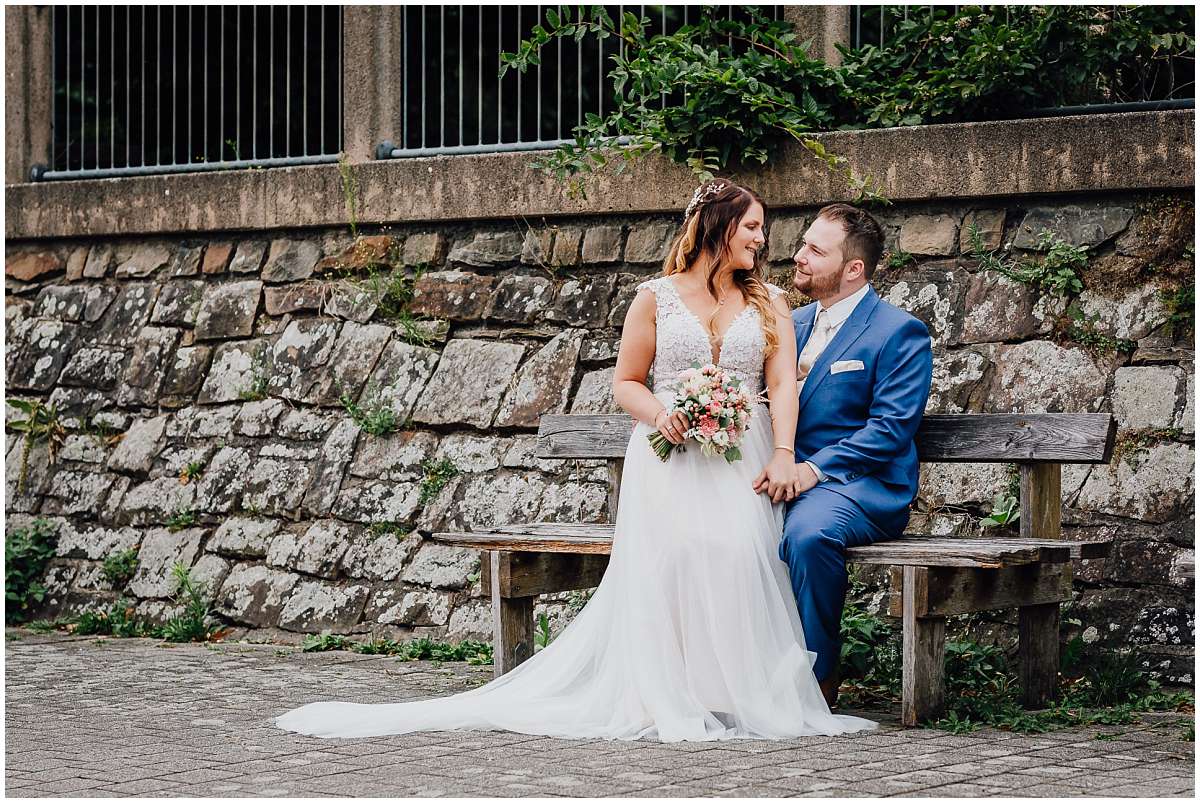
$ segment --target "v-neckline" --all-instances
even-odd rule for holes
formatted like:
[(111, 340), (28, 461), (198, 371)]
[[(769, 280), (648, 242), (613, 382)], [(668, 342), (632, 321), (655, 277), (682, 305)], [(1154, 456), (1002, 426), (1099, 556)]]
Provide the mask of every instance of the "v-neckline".
[[(680, 305), (699, 328), (709, 343), (710, 357), (714, 356), (712, 352), (713, 343), (709, 338), (709, 333), (704, 326), (700, 318), (684, 301), (681, 294), (671, 277), (667, 276), (665, 278)], [(723, 351), (726, 338), (729, 333), (739, 321), (752, 307), (748, 302), (743, 309), (736, 314), (723, 333), (718, 334), (717, 351), (712, 364), (719, 366)]]

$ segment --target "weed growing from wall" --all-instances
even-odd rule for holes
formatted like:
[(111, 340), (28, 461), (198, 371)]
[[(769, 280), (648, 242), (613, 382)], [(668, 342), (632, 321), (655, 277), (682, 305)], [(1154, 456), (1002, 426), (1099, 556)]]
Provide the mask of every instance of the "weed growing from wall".
[(401, 541), (411, 532), (398, 522), (373, 522), (368, 529), (368, 537), (370, 541), (374, 541), (383, 536), (390, 535), (394, 537), (397, 541)]
[(1066, 316), (1070, 320), (1065, 329), (1065, 335), (1074, 342), (1101, 352), (1131, 353), (1137, 349), (1137, 342), (1127, 339), (1113, 337), (1097, 330), (1098, 315), (1087, 316), (1076, 304), (1072, 304), (1067, 307)]
[(26, 417), (8, 422), (8, 428), (25, 434), (18, 480), (17, 494), (23, 494), (28, 472), (28, 458), (34, 444), (47, 443), (49, 452), (49, 459), (52, 464), (56, 462), (58, 452), (66, 438), (66, 429), (60, 418), (57, 407), (44, 405), (40, 400), (29, 401), (18, 399), (6, 399), (7, 404), (25, 413)]
[(885, 261), (885, 267), (889, 269), (896, 270), (902, 269), (915, 263), (915, 258), (913, 254), (897, 249), (896, 251), (889, 254)]
[(107, 582), (115, 589), (122, 589), (131, 580), (139, 565), (138, 548), (130, 548), (125, 550), (109, 554), (104, 560), (102, 567), (102, 573)]
[(193, 580), (188, 569), (181, 563), (175, 563), (172, 567), (172, 575), (177, 584), (174, 601), (183, 606), (183, 612), (167, 621), (159, 630), (159, 634), (164, 640), (173, 642), (206, 641), (212, 632), (208, 619), (211, 611), (211, 603), (206, 586)]
[(1162, 292), (1161, 297), (1169, 316), (1163, 332), (1169, 336), (1189, 336), (1195, 333), (1195, 283), (1193, 282), (1176, 289)]
[(47, 592), (44, 582), (45, 571), (56, 550), (58, 535), (55, 525), (44, 519), (36, 519), (26, 526), (7, 530), (5, 538), (5, 601), (6, 623), (11, 624), (24, 621), (32, 608), (43, 601)]
[(366, 642), (356, 642), (348, 637), (327, 632), (317, 635), (307, 635), (302, 644), (303, 652), (316, 652), (336, 650), (345, 650), (363, 654), (392, 656), (404, 661), (430, 660), (435, 662), (454, 661), (463, 661), (473, 665), (490, 665), (493, 661), (492, 645), (468, 640), (455, 643), (439, 642), (425, 637), (405, 642), (384, 638), (374, 638)]
[(365, 407), (358, 404), (347, 389), (342, 389), (339, 400), (345, 410), (362, 431), (376, 437), (385, 437), (397, 429), (397, 417), (387, 401), (380, 398), (369, 384), (364, 402)]
[(169, 531), (176, 532), (191, 526), (195, 524), (197, 520), (197, 514), (196, 510), (192, 508), (180, 507), (167, 520), (166, 525)]
[[(982, 271), (996, 272), (1012, 280), (1029, 286), (1046, 295), (1071, 300), (1084, 290), (1082, 272), (1088, 263), (1087, 248), (1072, 245), (1051, 231), (1042, 231), (1037, 237), (1037, 247), (1043, 252), (1041, 256), (1030, 259), (1015, 259), (985, 248), (979, 228), (973, 222), (967, 229), (970, 254)], [(1070, 302), (1055, 327), (1059, 335), (1081, 345), (1099, 352), (1131, 353), (1138, 347), (1134, 341), (1109, 335), (1097, 330), (1098, 316), (1085, 314), (1077, 304)]]
[(1119, 434), (1115, 443), (1111, 460), (1112, 466), (1124, 461), (1130, 468), (1135, 470), (1139, 468), (1152, 447), (1162, 443), (1180, 439), (1183, 435), (1182, 430), (1175, 428), (1130, 430)]
[(199, 461), (191, 461), (181, 468), (179, 477), (180, 483), (185, 485), (198, 480), (202, 475), (205, 466), (203, 462)]
[(268, 395), (268, 388), (270, 365), (268, 349), (261, 344), (256, 350), (252, 359), (252, 370), (249, 384), (237, 392), (240, 401), (256, 401), (266, 399)]
[(155, 637), (158, 629), (148, 622), (135, 616), (135, 603), (131, 600), (121, 598), (104, 610), (82, 612), (73, 619), (65, 620), (64, 628), (76, 635), (108, 635), (124, 638)]
[(445, 458), (438, 460), (428, 458), (420, 464), (425, 476), (421, 480), (419, 500), (421, 504), (425, 504), (435, 498), (449, 481), (461, 472), (451, 460)]
[(109, 635), (117, 637), (150, 637), (172, 642), (204, 642), (217, 635), (217, 628), (210, 622), (211, 602), (207, 586), (196, 582), (191, 576), (189, 568), (178, 562), (172, 566), (171, 572), (176, 584), (171, 601), (183, 607), (182, 612), (158, 626), (136, 616), (134, 602), (123, 598), (118, 600), (105, 610), (83, 612), (72, 618), (60, 619), (52, 623), (40, 623), (42, 629), (63, 629), (78, 635)]

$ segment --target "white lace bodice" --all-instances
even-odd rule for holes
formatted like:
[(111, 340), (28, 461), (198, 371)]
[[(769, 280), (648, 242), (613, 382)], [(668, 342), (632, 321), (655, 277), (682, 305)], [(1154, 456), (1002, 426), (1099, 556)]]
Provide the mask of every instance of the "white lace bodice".
[[(654, 362), (651, 369), (654, 380), (653, 393), (675, 390), (678, 384), (676, 376), (695, 362), (706, 364), (712, 361), (712, 350), (707, 332), (703, 324), (683, 302), (671, 278), (663, 276), (640, 284), (637, 290), (648, 289), (656, 295), (656, 346)], [(765, 342), (757, 308), (748, 305), (729, 325), (719, 350), (719, 366), (742, 381), (745, 388), (756, 395), (764, 389), (763, 379)], [(767, 284), (772, 299), (784, 293), (783, 289)]]

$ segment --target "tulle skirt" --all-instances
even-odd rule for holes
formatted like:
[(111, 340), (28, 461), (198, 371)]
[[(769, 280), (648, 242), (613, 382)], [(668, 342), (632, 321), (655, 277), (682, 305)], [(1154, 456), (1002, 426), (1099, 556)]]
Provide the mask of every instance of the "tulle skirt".
[[(551, 644), (511, 672), (476, 689), (443, 698), (391, 704), (311, 703), (278, 717), (275, 724), (286, 730), (322, 737), (362, 737), (430, 730), (503, 730), (565, 738), (704, 740), (832, 735), (874, 728), (872, 721), (830, 713), (815, 678), (785, 565), (777, 556), (784, 509), (752, 491), (752, 480), (772, 457), (773, 444), (768, 410), (758, 405), (742, 448), (742, 461), (703, 456), (694, 442), (662, 463), (646, 441), (653, 429), (638, 423), (627, 448), (613, 548), (604, 579), (586, 606)], [(672, 402), (671, 394), (658, 394), (667, 406)]]

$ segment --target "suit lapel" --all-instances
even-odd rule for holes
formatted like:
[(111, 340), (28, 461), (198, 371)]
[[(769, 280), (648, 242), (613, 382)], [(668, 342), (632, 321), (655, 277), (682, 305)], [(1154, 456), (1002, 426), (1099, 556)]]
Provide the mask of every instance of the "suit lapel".
[(814, 363), (804, 384), (799, 401), (800, 412), (817, 388), (828, 374), (830, 365), (842, 356), (849, 347), (854, 343), (867, 327), (871, 316), (879, 302), (879, 298), (873, 288), (869, 288), (866, 294)]

